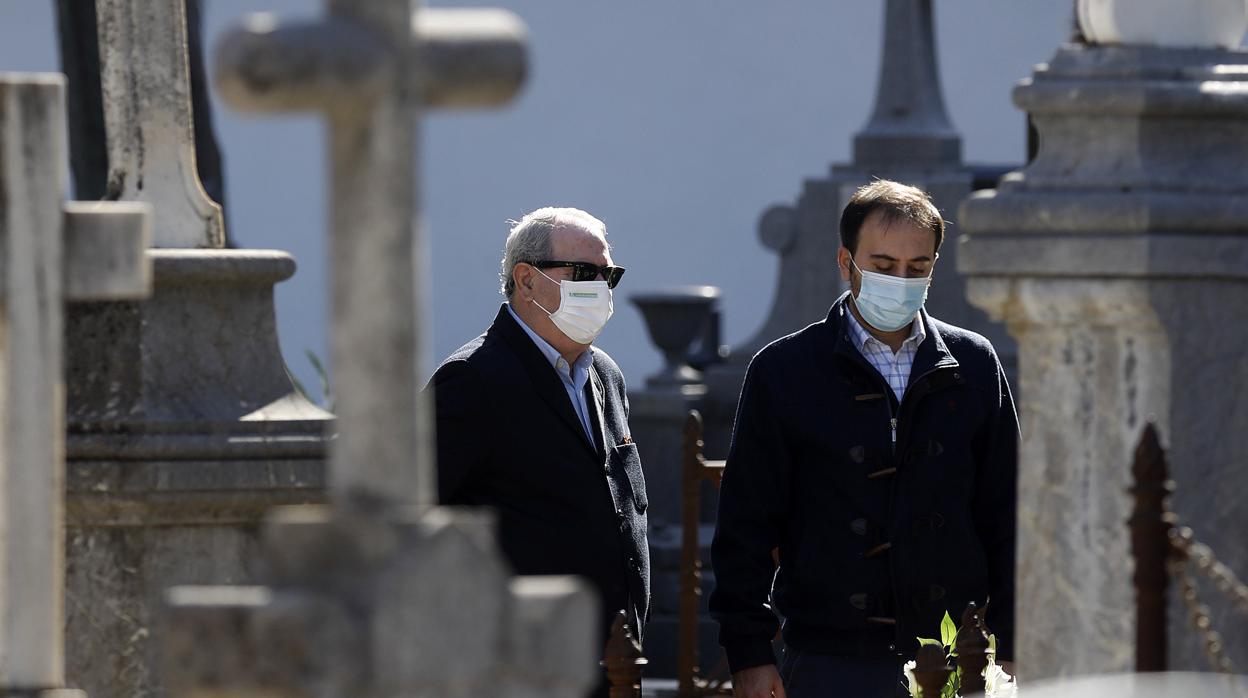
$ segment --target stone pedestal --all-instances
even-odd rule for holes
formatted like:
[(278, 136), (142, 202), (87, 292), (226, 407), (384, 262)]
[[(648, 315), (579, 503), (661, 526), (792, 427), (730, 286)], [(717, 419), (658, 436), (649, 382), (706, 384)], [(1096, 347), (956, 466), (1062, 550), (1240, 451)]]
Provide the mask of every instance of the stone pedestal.
[(244, 584), (256, 581), (257, 531), (265, 511), (274, 505), (318, 502), (324, 499), (324, 450), (333, 417), (297, 394), (287, 378), (277, 342), (272, 286), (294, 274), (294, 260), (281, 251), (189, 250), (149, 250), (154, 269), (154, 296), (146, 301), (73, 304), (69, 309), (67, 374), (69, 419), (67, 495), (67, 676), (94, 695), (163, 695), (156, 666), (159, 643), (154, 631), (164, 588), (179, 584)]
[[(1070, 45), (1015, 90), (1015, 102), (1032, 117), (1040, 134), (1040, 153), (1026, 169), (1005, 177), (997, 191), (981, 192), (963, 203), (960, 270), (969, 277), (969, 300), (1005, 322), (1020, 347), (1021, 443), (1019, 497), (1017, 663), (1024, 678), (1133, 669), (1134, 605), (1127, 519), (1131, 459), (1146, 420), (1156, 421), (1168, 446), (1177, 492), (1171, 507), (1229, 566), (1243, 574), (1248, 558), (1239, 533), (1248, 525), (1248, 509), (1241, 498), (1248, 442), (1240, 437), (1248, 412), (1239, 387), (1248, 379), (1248, 355), (1242, 351), (1248, 319), (1248, 86), (1248, 52)], [(1204, 669), (1198, 642), (1177, 612), (1170, 627), (1171, 668)], [(1231, 619), (1224, 598), (1207, 595), (1231, 652), (1248, 642), (1248, 627)]]

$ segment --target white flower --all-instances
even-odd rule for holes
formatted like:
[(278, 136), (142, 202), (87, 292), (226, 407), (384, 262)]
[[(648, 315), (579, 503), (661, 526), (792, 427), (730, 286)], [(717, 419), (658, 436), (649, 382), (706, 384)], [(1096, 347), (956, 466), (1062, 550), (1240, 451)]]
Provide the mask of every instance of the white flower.
[(903, 665), (903, 671), (907, 684), (907, 689), (911, 698), (918, 698), (919, 688), (914, 673), (916, 662), (915, 660), (910, 660)]
[(991, 660), (985, 670), (984, 676), (985, 682), (985, 697), (990, 698), (1015, 698), (1017, 694), (1017, 685), (1012, 678), (998, 665)]

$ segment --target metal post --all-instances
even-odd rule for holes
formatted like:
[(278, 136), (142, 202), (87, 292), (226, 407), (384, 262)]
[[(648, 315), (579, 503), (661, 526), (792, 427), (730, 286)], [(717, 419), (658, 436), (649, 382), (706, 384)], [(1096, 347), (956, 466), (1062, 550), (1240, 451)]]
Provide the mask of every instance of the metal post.
[(1128, 523), (1131, 533), (1131, 546), (1135, 567), (1133, 578), (1136, 594), (1136, 672), (1161, 672), (1167, 669), (1167, 590), (1169, 581), (1166, 566), (1170, 548), (1170, 533), (1174, 524), (1173, 515), (1166, 511), (1166, 498), (1173, 492), (1174, 484), (1168, 478), (1166, 457), (1154, 424), (1148, 423), (1136, 449), (1132, 472), (1135, 482), (1129, 490), (1134, 499), (1134, 508)]
[(702, 422), (700, 414), (695, 410), (691, 410), (684, 426), (682, 462), (682, 536), (677, 657), (678, 694), (683, 697), (697, 695), (695, 682), (699, 671), (698, 644), (698, 609), (701, 592), (701, 563), (699, 551), (700, 491), (701, 480)]

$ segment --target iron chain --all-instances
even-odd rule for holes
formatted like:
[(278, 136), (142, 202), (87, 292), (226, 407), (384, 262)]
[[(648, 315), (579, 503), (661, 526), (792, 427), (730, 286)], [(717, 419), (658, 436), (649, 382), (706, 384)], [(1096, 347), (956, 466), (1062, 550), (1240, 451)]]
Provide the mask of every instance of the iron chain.
[(1178, 551), (1195, 565), (1196, 570), (1213, 582), (1217, 589), (1231, 600), (1236, 610), (1241, 614), (1248, 615), (1248, 586), (1241, 581), (1229, 567), (1219, 561), (1208, 546), (1194, 540), (1192, 530), (1187, 527), (1172, 529), (1171, 542)]
[(1217, 671), (1229, 674), (1234, 674), (1233, 665), (1223, 652), (1224, 647), (1221, 635), (1213, 627), (1208, 606), (1200, 603), (1195, 580), (1188, 568), (1188, 560), (1181, 558), (1172, 558), (1167, 563), (1171, 576), (1177, 581), (1179, 595), (1187, 609), (1189, 621), (1202, 640), (1202, 648), (1212, 667)]

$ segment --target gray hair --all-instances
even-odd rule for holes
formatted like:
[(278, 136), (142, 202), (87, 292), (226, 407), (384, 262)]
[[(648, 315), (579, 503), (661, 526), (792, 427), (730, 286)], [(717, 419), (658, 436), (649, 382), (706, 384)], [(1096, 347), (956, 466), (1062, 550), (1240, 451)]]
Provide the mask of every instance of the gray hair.
[(554, 230), (562, 228), (573, 228), (589, 232), (606, 242), (606, 226), (602, 221), (581, 209), (562, 207), (543, 207), (525, 215), (518, 221), (508, 220), (512, 226), (506, 241), (500, 270), (501, 292), (510, 299), (515, 289), (512, 271), (518, 263), (532, 263), (550, 259), (552, 252), (551, 234)]

